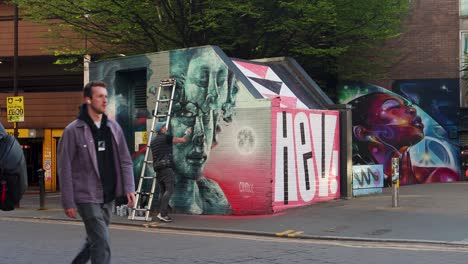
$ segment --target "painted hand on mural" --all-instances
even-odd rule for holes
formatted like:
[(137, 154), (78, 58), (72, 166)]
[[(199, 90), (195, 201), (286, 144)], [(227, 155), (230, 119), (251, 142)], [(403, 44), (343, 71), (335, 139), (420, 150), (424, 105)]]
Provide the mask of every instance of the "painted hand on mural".
[(178, 211), (197, 214), (227, 213), (230, 207), (225, 195), (217, 183), (202, 176), (203, 170), (209, 157), (211, 149), (216, 143), (216, 136), (219, 131), (218, 123), (222, 120), (229, 122), (232, 120), (232, 109), (235, 103), (235, 97), (237, 89), (233, 75), (213, 49), (201, 49), (197, 50), (187, 50), (177, 51), (171, 54), (171, 77), (177, 79), (177, 84), (173, 114), (170, 124), (171, 135), (181, 135), (190, 127), (194, 128), (189, 137), (189, 142), (185, 144), (178, 144), (173, 146), (173, 153), (176, 176), (176, 190), (170, 205)]
[(457, 179), (457, 173), (449, 168), (434, 170), (423, 172), (421, 166), (415, 166), (410, 154), (411, 148), (424, 139), (424, 125), (421, 118), (417, 113), (416, 109), (405, 100), (399, 97), (390, 94), (382, 93), (370, 93), (349, 102), (353, 107), (353, 164), (383, 164), (386, 177), (386, 183), (390, 183), (391, 167), (391, 157), (397, 157), (401, 159), (401, 165), (400, 176), (402, 184), (424, 183), (438, 181), (451, 181)]

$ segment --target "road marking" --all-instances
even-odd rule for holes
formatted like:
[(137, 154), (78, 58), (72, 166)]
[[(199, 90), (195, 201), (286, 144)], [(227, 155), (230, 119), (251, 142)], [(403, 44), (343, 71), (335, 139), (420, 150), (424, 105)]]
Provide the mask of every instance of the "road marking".
[(284, 231), (279, 233), (274, 234), (277, 236), (280, 237), (286, 236), (289, 237), (296, 237), (298, 235), (303, 233), (303, 231), (287, 230)]
[(151, 228), (149, 227), (153, 228), (157, 228), (158, 226), (158, 224), (154, 223), (151, 223), (147, 224), (143, 224), (144, 227)]
[[(460, 252), (468, 253), (468, 244), (449, 244), (442, 242), (440, 244), (436, 243), (431, 244), (411, 242), (407, 243), (403, 242), (375, 241), (341, 240), (337, 239), (299, 238), (288, 238), (273, 236), (242, 234), (202, 231), (196, 231), (172, 229), (148, 228), (143, 225), (137, 226), (133, 225), (111, 224), (110, 228), (116, 230), (176, 235), (185, 235), (205, 237), (212, 237), (229, 239), (250, 240), (264, 242), (281, 243), (315, 244), (341, 247), (356, 248), (379, 249), (386, 249), (406, 251), (419, 251), (444, 252)], [(0, 221), (20, 222), (24, 222), (46, 224), (54, 224), (73, 225), (77, 226), (84, 225), (79, 221), (67, 220), (35, 219), (15, 217), (0, 217)], [(295, 230), (287, 230), (280, 233), (290, 234)]]
[(286, 236), (290, 237), (294, 237), (298, 235), (303, 233), (303, 231), (296, 231), (298, 232), (291, 233)]
[(278, 233), (276, 233), (276, 236), (281, 237), (287, 234), (294, 232), (294, 230), (285, 230), (285, 231)]

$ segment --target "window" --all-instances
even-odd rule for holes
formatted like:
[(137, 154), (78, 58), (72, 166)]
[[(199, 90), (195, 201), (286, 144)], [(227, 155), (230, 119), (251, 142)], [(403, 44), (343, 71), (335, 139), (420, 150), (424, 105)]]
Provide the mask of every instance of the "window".
[(460, 99), (461, 107), (468, 107), (468, 32), (462, 31), (460, 37), (460, 90), (460, 94), (461, 98)]
[(460, 0), (460, 15), (463, 16), (468, 16), (468, 0)]

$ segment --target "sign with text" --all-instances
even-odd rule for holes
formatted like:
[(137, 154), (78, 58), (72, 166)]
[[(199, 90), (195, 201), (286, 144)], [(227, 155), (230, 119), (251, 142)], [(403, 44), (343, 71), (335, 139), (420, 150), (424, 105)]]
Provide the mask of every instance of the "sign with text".
[(139, 151), (140, 149), (141, 148), (146, 146), (148, 141), (148, 133), (145, 131), (139, 131), (135, 132), (135, 152)]
[(23, 96), (15, 96), (13, 97), (8, 97), (6, 98), (7, 112), (7, 121), (10, 122), (24, 122), (24, 100)]
[(321, 201), (336, 199), (340, 196), (339, 185), (339, 156), (340, 151), (339, 132), (339, 111), (296, 109), (273, 107), (272, 127), (273, 135), (272, 145), (273, 149), (274, 173), (274, 210), (278, 211), (291, 207), (300, 206)]

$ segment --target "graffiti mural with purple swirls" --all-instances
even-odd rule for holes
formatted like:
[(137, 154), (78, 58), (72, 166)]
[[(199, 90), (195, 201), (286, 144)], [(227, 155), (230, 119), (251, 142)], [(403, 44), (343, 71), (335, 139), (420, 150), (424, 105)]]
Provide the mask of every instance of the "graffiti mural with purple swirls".
[[(418, 85), (405, 86), (402, 80), (393, 85), (400, 87), (393, 92), (381, 87), (370, 84), (355, 82), (341, 83), (339, 87), (339, 102), (352, 105), (353, 127), (353, 165), (383, 164), (386, 184), (389, 184), (391, 179), (391, 159), (396, 157), (400, 159), (400, 184), (409, 184), (458, 181), (460, 177), (459, 166), (459, 147), (452, 131), (455, 124), (450, 113), (455, 110), (454, 106), (446, 103), (451, 101), (449, 91), (458, 94), (458, 86), (454, 85), (438, 91), (441, 96), (433, 96), (436, 91), (430, 92), (426, 82), (418, 87)], [(429, 95), (434, 99), (429, 101)]]

